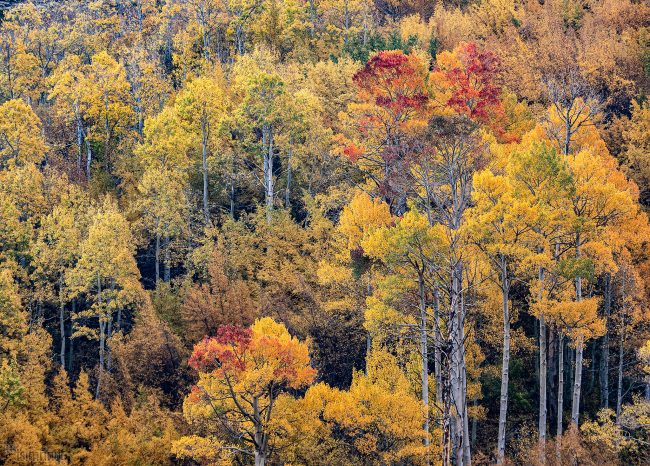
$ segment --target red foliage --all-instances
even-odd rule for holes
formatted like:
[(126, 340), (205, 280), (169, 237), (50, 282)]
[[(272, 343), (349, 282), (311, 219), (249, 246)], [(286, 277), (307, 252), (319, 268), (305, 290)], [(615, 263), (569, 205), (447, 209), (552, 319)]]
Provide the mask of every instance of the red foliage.
[(240, 355), (244, 352), (251, 342), (252, 334), (251, 329), (230, 325), (219, 326), (216, 337), (207, 337), (195, 345), (191, 356), (188, 362), (189, 365), (196, 370), (208, 370), (220, 367), (244, 370), (244, 362), (240, 359)]
[(489, 51), (479, 51), (475, 43), (467, 43), (460, 46), (454, 51), (462, 65), (445, 71), (445, 75), (452, 87), (452, 95), (446, 103), (457, 112), (465, 115), (474, 120), (491, 126), (504, 113), (500, 97), (501, 90), (496, 84), (496, 79), (500, 71), (500, 62), (497, 56)]
[(343, 153), (350, 161), (355, 162), (356, 162), (361, 155), (363, 155), (363, 150), (359, 148), (355, 145), (354, 144), (350, 144), (343, 148)]
[(419, 61), (415, 56), (409, 56), (400, 51), (383, 51), (374, 55), (366, 64), (363, 69), (357, 72), (353, 77), (354, 81), (359, 87), (364, 97), (378, 106), (386, 109), (395, 114), (399, 114), (409, 109), (414, 110), (422, 108), (428, 102), (423, 70)]

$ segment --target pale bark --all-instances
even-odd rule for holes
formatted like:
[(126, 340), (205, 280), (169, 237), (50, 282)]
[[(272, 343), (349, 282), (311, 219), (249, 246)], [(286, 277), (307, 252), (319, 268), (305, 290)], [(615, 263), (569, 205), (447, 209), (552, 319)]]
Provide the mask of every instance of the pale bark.
[(624, 322), (619, 341), (619, 357), (617, 373), (617, 388), (616, 411), (616, 423), (618, 424), (620, 421), (621, 409), (622, 405), (623, 383), (624, 354), (624, 347), (626, 334), (625, 333), (625, 324)]
[(203, 114), (201, 123), (202, 141), (202, 167), (203, 189), (203, 212), (205, 223), (209, 224), (210, 220), (209, 207), (209, 197), (208, 174), (208, 165), (207, 161), (208, 153), (208, 142), (209, 124), (207, 120), (207, 115)]
[[(547, 425), (547, 334), (545, 318), (543, 314), (540, 314), (539, 319), (539, 410), (539, 420), (538, 424), (540, 451), (540, 460), (542, 464), (545, 463), (545, 449)], [(540, 267), (539, 272), (540, 287), (539, 298), (541, 301), (543, 287), (544, 273), (544, 269)]]
[(452, 315), (450, 334), (451, 344), (451, 394), (455, 410), (454, 417), (454, 441), (456, 462), (457, 466), (461, 466), (465, 465), (464, 456), (464, 444), (468, 439), (464, 439), (464, 419), (466, 408), (464, 404), (465, 400), (463, 389), (463, 376), (462, 372), (464, 363), (464, 347), (462, 323), (463, 322), (461, 297), (462, 275), (459, 264), (454, 269), (452, 275), (452, 297), (451, 301)]
[(440, 406), (442, 403), (443, 398), (442, 369), (442, 362), (440, 346), (442, 338), (440, 332), (440, 322), (439, 299), (438, 289), (436, 287), (433, 292), (434, 304), (434, 326), (435, 324), (434, 333), (434, 370), (436, 385), (436, 403)]
[(622, 279), (622, 293), (621, 300), (623, 308), (621, 310), (621, 324), (619, 342), (619, 357), (617, 375), (617, 388), (616, 411), (616, 423), (619, 424), (620, 420), (623, 392), (623, 379), (624, 357), (624, 348), (626, 337), (627, 314), (626, 313), (626, 294), (627, 278), (624, 271)]
[(605, 277), (604, 304), (604, 313), (606, 333), (603, 337), (601, 349), (600, 372), (601, 407), (609, 408), (609, 321), (611, 310), (611, 275), (606, 272)]
[(572, 405), (572, 422), (575, 426), (579, 426), (580, 403), (581, 393), (582, 377), (583, 361), (584, 341), (581, 336), (578, 340), (575, 355), (575, 368), (574, 383)]
[(287, 166), (287, 179), (285, 193), (285, 208), (289, 209), (291, 205), (290, 202), (291, 187), (292, 179), (292, 155), (293, 149), (290, 142), (290, 146), (288, 151)]
[(100, 311), (99, 316), (99, 327), (100, 331), (99, 346), (99, 363), (97, 384), (96, 389), (95, 398), (99, 398), (101, 389), (101, 380), (104, 367), (105, 336), (105, 319), (102, 318), (101, 305), (102, 307), (102, 291), (101, 280), (98, 274), (97, 279), (97, 297)]
[(501, 256), (501, 283), (502, 295), (503, 317), (503, 338), (502, 359), (501, 382), (499, 417), (497, 456), (497, 464), (503, 464), (505, 455), (506, 431), (508, 397), (509, 375), (510, 347), (509, 284), (506, 259)]
[(155, 287), (157, 288), (159, 283), (160, 271), (160, 235), (157, 231), (156, 233), (155, 244)]
[[(73, 371), (74, 353), (74, 337), (73, 339), (74, 327), (73, 318), (71, 318), (69, 327), (70, 331), (70, 336), (68, 348), (68, 361), (67, 370), (69, 373)], [(76, 300), (72, 300), (72, 315), (74, 316), (76, 313)]]
[[(259, 401), (257, 397), (254, 397), (252, 401), (254, 425), (254, 456), (255, 466), (264, 466), (266, 462), (267, 451), (266, 447), (267, 441), (267, 436), (262, 427), (262, 415), (259, 408)], [(271, 406), (269, 406), (267, 416), (270, 415)]]
[[(583, 359), (584, 341), (581, 335), (576, 343), (575, 369), (572, 405), (572, 423), (577, 427), (579, 424), (580, 402), (582, 379)], [(582, 281), (580, 277), (576, 277), (575, 281), (576, 293), (576, 302), (582, 302)], [(579, 247), (580, 243), (580, 239), (578, 236), (576, 247), (576, 256), (580, 258), (580, 251)]]
[(425, 417), (423, 427), (426, 434), (424, 441), (424, 446), (429, 447), (429, 394), (428, 371), (428, 353), (427, 330), (426, 299), (424, 278), (421, 272), (418, 278), (419, 286), (420, 310), (420, 339), (422, 366), (421, 371), (422, 394), (421, 395), (425, 410)]
[(60, 362), (62, 367), (65, 367), (66, 341), (65, 328), (65, 317), (64, 313), (65, 309), (64, 302), (62, 297), (60, 297), (59, 322), (61, 338), (60, 347)]
[(556, 433), (557, 437), (556, 442), (558, 461), (560, 457), (561, 440), (563, 433), (563, 413), (564, 405), (563, 407), (564, 387), (564, 337), (562, 333), (558, 333), (558, 379), (557, 402), (557, 429)]
[(263, 170), (265, 194), (266, 218), (267, 222), (271, 221), (274, 202), (274, 190), (273, 167), (273, 148), (274, 148), (272, 128), (266, 127), (263, 131), (264, 166)]

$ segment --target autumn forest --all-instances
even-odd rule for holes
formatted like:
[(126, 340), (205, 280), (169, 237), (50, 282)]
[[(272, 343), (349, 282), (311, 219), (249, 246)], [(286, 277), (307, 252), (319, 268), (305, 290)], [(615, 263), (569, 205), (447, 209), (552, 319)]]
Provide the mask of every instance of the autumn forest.
[(650, 465), (650, 4), (643, 0), (36, 0), (0, 2), (0, 464), (15, 466), (208, 465), (302, 466)]

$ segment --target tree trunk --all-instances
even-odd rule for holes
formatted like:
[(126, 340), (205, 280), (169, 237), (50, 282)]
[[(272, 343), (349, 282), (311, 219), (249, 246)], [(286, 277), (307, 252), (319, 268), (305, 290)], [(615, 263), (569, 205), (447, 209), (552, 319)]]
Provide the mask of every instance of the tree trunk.
[(464, 403), (462, 374), (464, 345), (462, 327), (462, 305), (461, 301), (462, 285), (462, 273), (459, 263), (452, 269), (452, 289), (451, 304), (452, 314), (450, 334), (451, 343), (451, 385), (452, 397), (455, 410), (454, 417), (454, 440), (456, 463), (457, 466), (466, 466), (464, 460), (464, 444), (468, 439), (463, 439), (465, 408)]
[[(576, 349), (574, 384), (572, 406), (572, 422), (577, 428), (579, 424), (580, 402), (581, 393), (583, 360), (584, 341), (582, 336), (578, 338)], [(581, 277), (577, 276), (575, 280), (576, 294), (576, 301), (581, 303), (582, 297), (582, 286)], [(579, 247), (580, 243), (579, 235), (576, 241), (576, 257), (580, 258), (580, 251)]]
[(97, 383), (95, 397), (97, 399), (99, 398), (101, 390), (101, 380), (104, 367), (105, 336), (105, 319), (103, 319), (102, 310), (102, 292), (101, 281), (99, 275), (97, 277), (98, 294), (99, 314), (99, 327), (100, 331), (99, 348), (99, 362)]
[(252, 400), (254, 431), (254, 456), (255, 466), (264, 466), (266, 462), (266, 436), (262, 428), (262, 417), (259, 408), (258, 399), (255, 395)]
[[(579, 337), (576, 343), (576, 361), (575, 374), (573, 378), (573, 398), (571, 406), (571, 421), (577, 428), (580, 421), (580, 393), (582, 386), (582, 353), (584, 350), (584, 341), (582, 337)], [(576, 277), (576, 301), (578, 302), (582, 301), (582, 280), (580, 277)], [(576, 256), (580, 258), (580, 249), (576, 246)], [(576, 244), (580, 244), (579, 239)]]
[(580, 337), (577, 343), (575, 361), (575, 369), (574, 382), (572, 406), (572, 423), (577, 427), (579, 424), (580, 404), (583, 361), (584, 341), (582, 337)]
[(442, 338), (441, 337), (440, 328), (439, 293), (436, 287), (433, 292), (434, 306), (434, 369), (436, 385), (436, 402), (439, 406), (443, 403), (442, 368), (441, 348), (440, 347)]
[(619, 424), (620, 422), (620, 418), (622, 402), (623, 386), (623, 378), (624, 358), (625, 330), (625, 322), (623, 322), (623, 328), (621, 329), (621, 333), (619, 341), (619, 356), (617, 376), (617, 389), (616, 412), (616, 423)]
[(60, 362), (62, 367), (65, 367), (66, 341), (65, 328), (65, 319), (64, 313), (65, 309), (64, 302), (62, 297), (60, 297), (59, 321), (61, 338), (60, 347)]
[(543, 314), (539, 316), (539, 422), (538, 426), (539, 434), (540, 460), (543, 465), (546, 461), (546, 421), (547, 411), (546, 388), (547, 384), (546, 379), (547, 372), (546, 345), (546, 322)]
[(558, 461), (559, 463), (560, 455), (560, 446), (563, 433), (563, 417), (564, 377), (564, 337), (562, 333), (558, 333), (558, 379), (557, 402), (557, 437), (556, 442)]
[(509, 299), (509, 282), (506, 259), (502, 256), (501, 261), (501, 283), (502, 295), (503, 317), (503, 338), (502, 361), (500, 402), (499, 417), (497, 460), (497, 464), (503, 464), (505, 455), (506, 431), (508, 397), (509, 375), (510, 347)]
[(104, 369), (105, 347), (105, 337), (106, 339), (105, 330), (105, 322), (102, 322), (100, 316), (100, 323), (99, 328), (100, 328), (99, 351), (99, 357), (98, 376), (95, 397), (97, 400), (100, 396), (101, 388), (101, 384), (102, 374)]
[[(540, 314), (539, 319), (539, 412), (538, 429), (539, 435), (540, 463), (545, 464), (545, 451), (547, 424), (547, 332), (544, 314)], [(540, 289), (540, 293), (539, 300), (543, 298), (543, 291), (544, 269), (540, 267), (539, 271)]]
[(424, 441), (424, 445), (428, 448), (429, 444), (429, 395), (428, 372), (428, 359), (427, 324), (426, 306), (425, 285), (423, 274), (421, 272), (418, 277), (419, 287), (419, 296), (420, 300), (419, 304), (420, 310), (420, 338), (422, 365), (421, 372), (422, 394), (422, 400), (424, 404), (425, 412), (425, 417), (423, 427), (426, 434)]
[(273, 136), (271, 128), (267, 127), (265, 133), (268, 146), (265, 150), (264, 155), (264, 180), (265, 194), (266, 216), (267, 222), (271, 221), (274, 202), (273, 168)]
[[(155, 245), (155, 287), (158, 288), (160, 273), (160, 236), (159, 232), (156, 232)], [(159, 223), (158, 219), (156, 223)]]
[(257, 450), (255, 450), (255, 455), (254, 459), (255, 463), (255, 466), (264, 466), (266, 462), (266, 456), (264, 453), (260, 452)]
[(547, 341), (547, 399), (548, 416), (547, 425), (550, 426), (557, 418), (557, 382), (558, 360), (556, 352), (557, 350), (557, 339), (552, 327), (547, 327), (548, 332)]
[[(68, 373), (72, 373), (73, 369), (73, 362), (74, 352), (73, 354), (74, 349), (73, 345), (74, 341), (73, 335), (74, 331), (74, 327), (73, 318), (70, 318), (70, 335), (68, 353), (68, 362), (67, 369)], [(76, 315), (76, 301), (72, 299), (72, 315)]]
[(609, 320), (611, 312), (611, 275), (606, 272), (605, 277), (604, 304), (604, 309), (605, 325), (606, 331), (603, 337), (601, 349), (600, 374), (601, 407), (608, 408), (609, 406)]
[(235, 207), (235, 187), (234, 174), (231, 174), (230, 187), (230, 216), (233, 220), (234, 219)]
[(89, 144), (87, 138), (86, 141), (87, 155), (86, 164), (86, 168), (87, 180), (90, 181), (91, 177), (91, 170), (92, 156), (92, 152), (90, 144)]
[(290, 209), (290, 196), (291, 192), (292, 174), (292, 167), (291, 163), (292, 161), (292, 152), (293, 150), (290, 142), (290, 146), (288, 151), (287, 166), (287, 180), (285, 194), (285, 208)]
[(207, 116), (204, 115), (201, 122), (202, 138), (202, 167), (203, 189), (203, 213), (206, 226), (210, 221), (209, 205), (208, 166), (207, 160), (208, 152), (208, 138), (209, 124), (207, 121)]
[(77, 170), (81, 171), (82, 160), (83, 156), (83, 131), (81, 127), (81, 122), (78, 116), (77, 119), (77, 142), (78, 146), (77, 163)]

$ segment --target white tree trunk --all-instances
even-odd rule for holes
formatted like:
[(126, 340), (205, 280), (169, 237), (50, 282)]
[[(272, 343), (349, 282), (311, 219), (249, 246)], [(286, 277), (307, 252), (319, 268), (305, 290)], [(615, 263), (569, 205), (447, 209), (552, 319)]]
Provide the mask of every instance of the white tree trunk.
[(556, 443), (558, 462), (559, 464), (560, 456), (561, 440), (563, 433), (563, 408), (564, 385), (564, 337), (562, 333), (558, 333), (558, 382), (557, 405), (557, 436)]
[(506, 430), (508, 398), (509, 374), (510, 348), (509, 298), (509, 282), (505, 258), (501, 258), (501, 281), (502, 295), (503, 317), (503, 337), (502, 360), (500, 403), (498, 437), (497, 460), (497, 464), (503, 464), (505, 456)]
[(617, 376), (617, 388), (616, 411), (616, 423), (618, 424), (620, 421), (621, 409), (622, 405), (623, 383), (624, 352), (625, 334), (625, 321), (621, 330), (621, 334), (619, 342), (619, 358)]
[(423, 427), (426, 434), (424, 441), (424, 446), (429, 447), (429, 394), (428, 371), (428, 352), (427, 329), (426, 303), (424, 278), (421, 273), (418, 278), (419, 285), (420, 311), (420, 339), (422, 364), (421, 373), (422, 393), (421, 393), (425, 411), (425, 417)]
[(208, 155), (208, 133), (209, 129), (207, 120), (207, 116), (203, 116), (201, 125), (202, 135), (202, 167), (203, 189), (203, 212), (205, 223), (208, 224), (210, 220), (209, 211), (209, 202), (208, 169), (207, 157)]
[[(572, 423), (577, 427), (579, 424), (580, 404), (582, 379), (583, 359), (584, 341), (582, 337), (580, 337), (576, 343), (576, 348), (575, 369), (573, 393), (572, 406)], [(582, 300), (582, 285), (580, 277), (576, 277), (575, 281), (576, 291), (576, 301), (579, 302)], [(576, 256), (580, 258), (580, 252), (579, 247), (576, 247)], [(580, 244), (579, 239), (576, 244)]]
[(602, 342), (601, 351), (600, 374), (601, 407), (608, 408), (609, 406), (609, 319), (611, 311), (611, 275), (606, 272), (605, 277), (604, 308), (605, 326), (606, 331)]
[(263, 147), (266, 141), (269, 147), (265, 147), (264, 154), (264, 181), (265, 195), (266, 217), (267, 222), (271, 221), (274, 202), (274, 191), (273, 168), (273, 137), (272, 128), (267, 128), (264, 132), (263, 141)]

